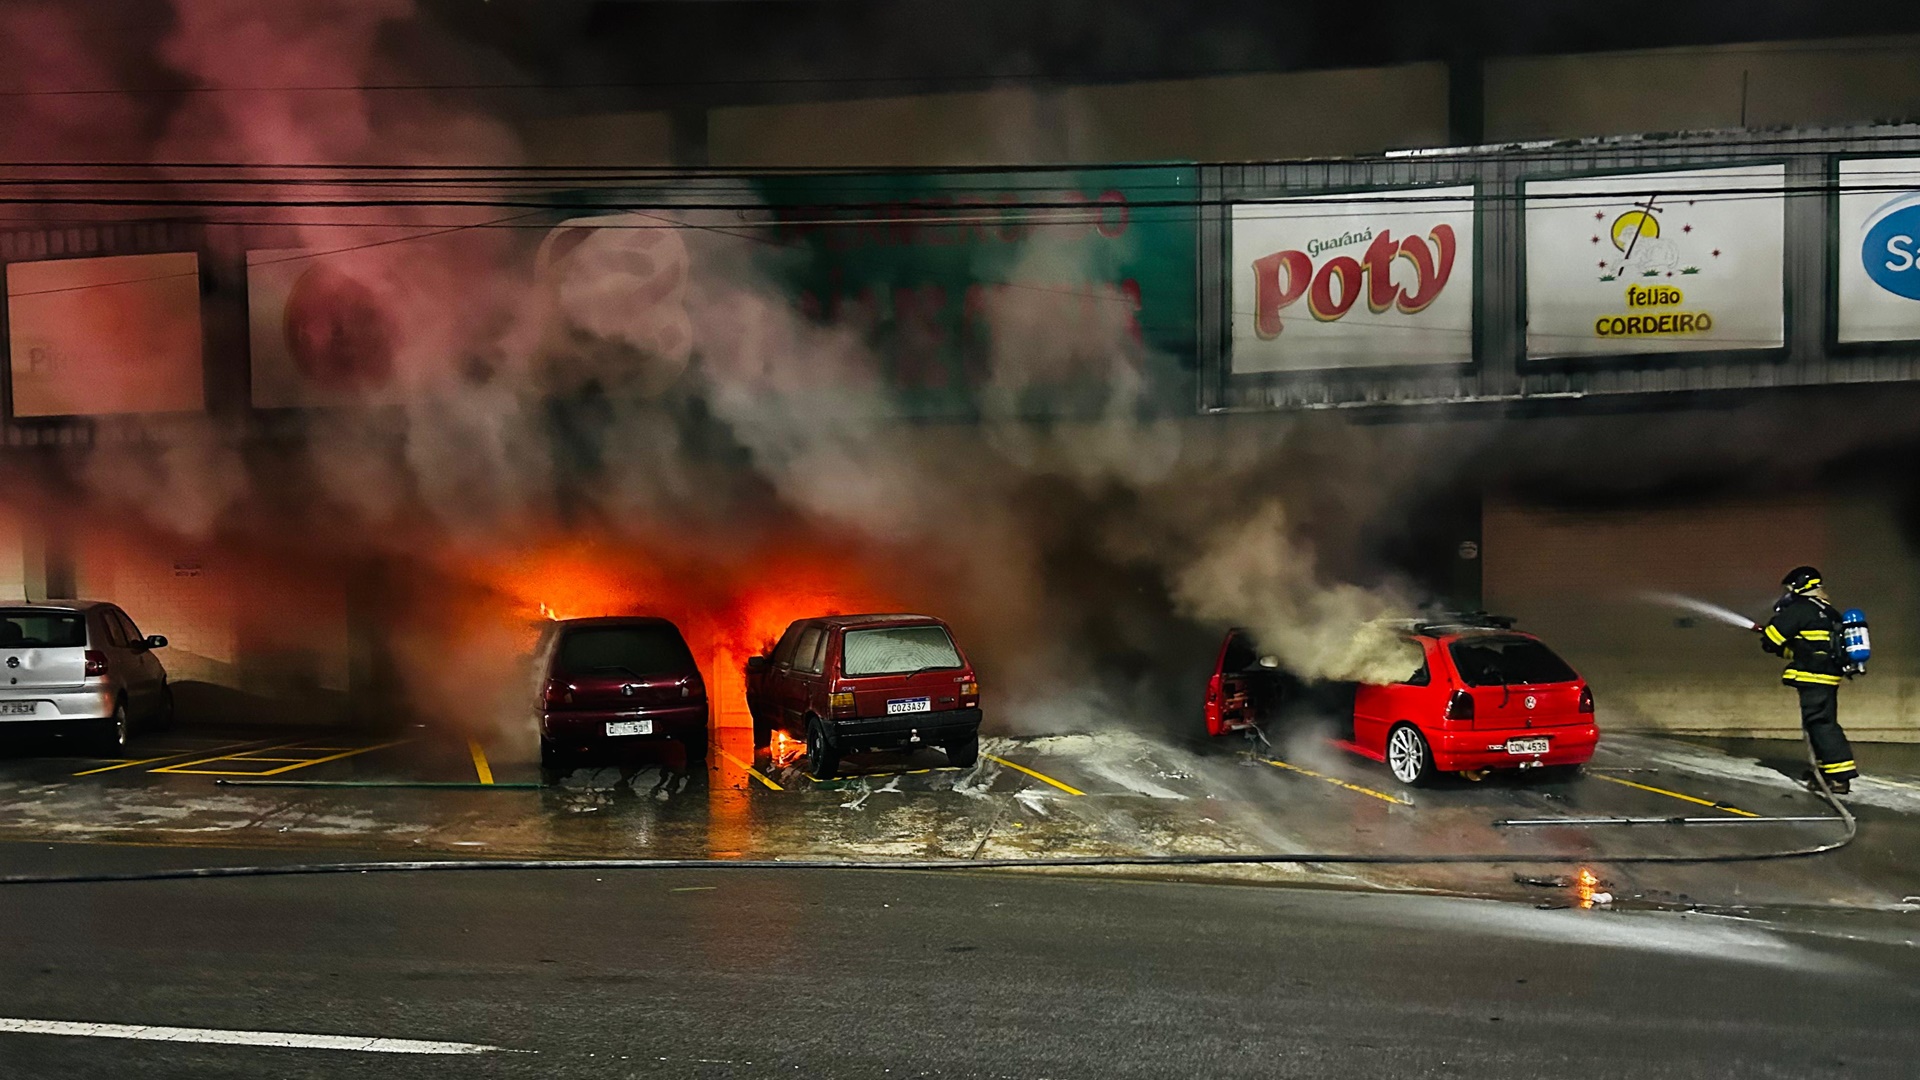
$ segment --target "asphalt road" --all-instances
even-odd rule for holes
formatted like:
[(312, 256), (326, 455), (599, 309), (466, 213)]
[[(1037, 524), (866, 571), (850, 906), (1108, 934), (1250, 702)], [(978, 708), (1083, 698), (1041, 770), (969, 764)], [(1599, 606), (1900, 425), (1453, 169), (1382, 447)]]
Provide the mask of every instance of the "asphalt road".
[[(1822, 913), (1769, 921), (1683, 913), (1562, 910), (1437, 897), (1027, 875), (712, 871), (611, 874), (569, 871), (9, 887), (0, 893), (0, 1020), (50, 1020), (453, 1041), (507, 1049), (459, 1056), (138, 1041), (0, 1031), (0, 1077), (414, 1077), (1368, 1077), (1910, 1077), (1920, 1054), (1920, 913)], [(0, 845), (8, 871), (178, 865), (184, 854), (159, 848)]]

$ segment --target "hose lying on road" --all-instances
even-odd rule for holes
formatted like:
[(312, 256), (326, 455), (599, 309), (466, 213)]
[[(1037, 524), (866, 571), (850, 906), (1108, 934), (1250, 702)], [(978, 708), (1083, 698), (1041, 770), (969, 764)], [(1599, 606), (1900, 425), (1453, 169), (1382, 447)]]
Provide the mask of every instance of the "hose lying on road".
[(1654, 853), (1602, 857), (1588, 851), (1574, 854), (1372, 853), (1131, 854), (970, 859), (863, 860), (829, 859), (569, 859), (365, 861), (200, 867), (97, 873), (0, 875), (0, 886), (382, 873), (518, 871), (737, 870), (810, 870), (925, 871), (995, 869), (1296, 864), (1393, 865), (1450, 864), (1706, 864), (1767, 861), (1813, 856), (1845, 847), (1857, 837), (1857, 821), (1828, 785), (1808, 744), (1819, 789), (1813, 793), (1834, 809), (1845, 833), (1830, 843), (1750, 853), (1690, 854)]

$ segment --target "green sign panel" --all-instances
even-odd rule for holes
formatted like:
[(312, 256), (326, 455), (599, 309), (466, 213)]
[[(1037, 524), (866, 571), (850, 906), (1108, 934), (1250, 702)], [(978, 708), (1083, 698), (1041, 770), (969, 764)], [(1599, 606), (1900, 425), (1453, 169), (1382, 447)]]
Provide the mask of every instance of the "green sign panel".
[(772, 211), (771, 236), (758, 258), (809, 317), (861, 332), (880, 362), (882, 378), (899, 415), (930, 418), (978, 416), (982, 410), (1039, 417), (1093, 415), (1119, 408), (1160, 415), (1193, 410), (1196, 363), (1196, 169), (1173, 166), (1067, 171), (792, 176), (763, 179), (759, 189)]

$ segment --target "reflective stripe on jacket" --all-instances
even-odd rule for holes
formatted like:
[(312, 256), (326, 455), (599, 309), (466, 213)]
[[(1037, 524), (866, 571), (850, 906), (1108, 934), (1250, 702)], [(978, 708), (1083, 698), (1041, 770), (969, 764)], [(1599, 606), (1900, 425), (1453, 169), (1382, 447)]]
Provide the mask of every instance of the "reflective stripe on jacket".
[(1764, 628), (1762, 647), (1767, 651), (1787, 658), (1788, 663), (1781, 680), (1788, 685), (1838, 686), (1845, 670), (1834, 644), (1838, 628), (1838, 614), (1831, 605), (1811, 596), (1796, 596), (1784, 600)]

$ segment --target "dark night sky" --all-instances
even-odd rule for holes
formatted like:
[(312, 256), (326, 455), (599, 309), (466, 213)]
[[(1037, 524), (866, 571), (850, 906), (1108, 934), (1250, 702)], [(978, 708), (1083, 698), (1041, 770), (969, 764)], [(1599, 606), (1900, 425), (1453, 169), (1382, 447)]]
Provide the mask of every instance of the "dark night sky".
[(1652, 5), (1562, 0), (1478, 0), (1449, 4), (1391, 0), (1352, 3), (1237, 0), (1210, 3), (1128, 0), (694, 0), (655, 2), (600, 0), (422, 0), (451, 30), (501, 50), (541, 82), (650, 84), (625, 91), (632, 104), (694, 99), (710, 102), (848, 96), (930, 89), (961, 89), (1003, 79), (1098, 81), (1264, 70), (1371, 65), (1459, 57), (1920, 33), (1920, 5), (1907, 0), (1855, 0), (1841, 5), (1783, 0), (1666, 0)]

